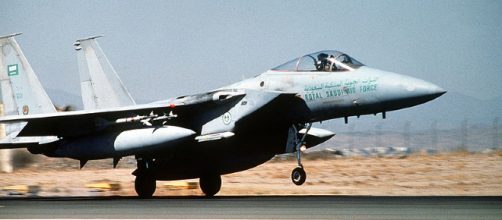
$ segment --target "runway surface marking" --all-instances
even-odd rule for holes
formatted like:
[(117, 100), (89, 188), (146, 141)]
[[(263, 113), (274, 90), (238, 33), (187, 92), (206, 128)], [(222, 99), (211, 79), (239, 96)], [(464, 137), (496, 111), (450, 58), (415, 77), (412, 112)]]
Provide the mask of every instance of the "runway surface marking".
[(151, 199), (143, 200), (132, 197), (78, 197), (56, 198), (8, 198), (0, 199), (0, 205), (5, 207), (0, 210), (0, 218), (104, 218), (163, 219), (168, 218), (173, 219), (199, 218), (214, 219), (446, 219), (502, 219), (502, 197), (382, 197), (360, 196), (258, 196), (256, 197), (217, 197), (209, 199), (202, 197), (158, 197)]

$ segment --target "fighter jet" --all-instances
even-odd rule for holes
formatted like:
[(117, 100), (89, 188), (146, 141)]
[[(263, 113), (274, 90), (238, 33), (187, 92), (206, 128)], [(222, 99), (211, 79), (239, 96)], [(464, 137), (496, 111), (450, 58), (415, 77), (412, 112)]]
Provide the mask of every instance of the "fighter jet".
[(221, 189), (221, 175), (242, 171), (259, 165), (280, 154), (291, 153), (296, 154), (297, 164), (290, 175), (293, 184), (302, 185), (306, 180), (306, 173), (301, 160), (302, 150), (313, 147), (336, 135), (330, 131), (312, 127), (312, 123), (344, 117), (346, 124), (350, 116), (373, 115), (380, 114), (385, 118), (387, 112), (410, 107), (430, 101), (444, 94), (445, 90), (434, 84), (408, 76), (379, 70), (366, 66), (348, 54), (338, 51), (326, 50), (301, 56), (249, 79), (203, 93), (172, 98), (146, 104), (137, 104), (122, 83), (94, 37), (77, 40), (74, 44), (77, 53), (84, 110), (69, 112), (56, 112), (52, 104), (12, 35), (0, 38), (0, 73), (2, 97), (7, 116), (0, 118), (0, 123), (6, 123), (7, 137), (0, 141), (0, 148), (26, 148), (32, 153), (55, 157), (73, 158), (80, 161), (82, 168), (88, 160), (113, 159), (114, 167), (122, 157), (135, 156), (138, 168), (134, 171), (136, 192), (142, 199), (154, 195), (157, 180), (174, 180), (199, 178), (201, 191), (210, 198)]

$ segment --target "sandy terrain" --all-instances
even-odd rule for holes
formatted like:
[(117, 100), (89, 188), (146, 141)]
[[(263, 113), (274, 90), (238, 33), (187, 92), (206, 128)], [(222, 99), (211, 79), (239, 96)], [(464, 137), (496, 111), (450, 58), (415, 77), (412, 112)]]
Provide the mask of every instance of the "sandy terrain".
[[(295, 186), (290, 179), (290, 173), (297, 163), (291, 159), (276, 159), (250, 170), (223, 176), (223, 184), (222, 189), (218, 195), (276, 195), (299, 194), (336, 195), (502, 195), (502, 152), (493, 152), (488, 154), (459, 152), (443, 154), (431, 155), (413, 155), (405, 157), (375, 157), (367, 158), (357, 157), (347, 158), (330, 156), (322, 158), (305, 158), (304, 165), (308, 175), (307, 182), (302, 186)], [(10, 174), (0, 174), (0, 188), (15, 185), (36, 185), (40, 187), (39, 196), (70, 196), (107, 195), (135, 195), (133, 185), (134, 177), (130, 174), (135, 168), (132, 162), (123, 161), (116, 170), (108, 167), (109, 161), (101, 162), (91, 162), (82, 170), (78, 170), (78, 162), (71, 161), (72, 166), (54, 165), (59, 159), (50, 159), (43, 157), (39, 163), (16, 171)], [(179, 195), (201, 195), (200, 190), (196, 189), (169, 190), (163, 185), (171, 182), (162, 182), (158, 181), (156, 196)], [(103, 181), (121, 184), (119, 190), (99, 190), (87, 188), (86, 184)], [(0, 191), (0, 196), (8, 196), (8, 191)], [(192, 183), (198, 180), (187, 180)]]

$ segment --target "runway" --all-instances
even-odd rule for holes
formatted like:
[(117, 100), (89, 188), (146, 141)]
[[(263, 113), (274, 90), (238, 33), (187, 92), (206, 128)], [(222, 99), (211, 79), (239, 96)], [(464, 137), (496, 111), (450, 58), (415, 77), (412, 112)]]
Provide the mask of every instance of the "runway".
[(131, 197), (76, 197), (54, 198), (0, 198), (0, 218), (126, 218), (152, 218), (163, 219), (167, 218), (184, 219), (189, 218), (230, 219), (502, 219), (502, 197), (383, 197), (361, 196), (280, 196), (218, 197), (208, 199), (203, 197), (156, 197), (152, 199), (142, 200)]

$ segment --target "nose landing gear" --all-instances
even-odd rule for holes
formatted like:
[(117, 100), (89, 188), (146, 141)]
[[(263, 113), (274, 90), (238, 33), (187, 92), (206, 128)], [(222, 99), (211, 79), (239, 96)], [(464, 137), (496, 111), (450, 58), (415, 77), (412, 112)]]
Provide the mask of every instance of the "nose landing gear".
[(297, 168), (293, 169), (291, 176), (292, 182), (296, 185), (302, 185), (306, 180), (306, 173), (303, 167), (295, 167)]
[[(310, 123), (306, 124), (306, 126), (301, 126), (305, 128), (305, 132), (302, 136), (300, 140), (296, 134), (295, 146), (297, 162), (298, 164), (296, 168), (292, 171), (291, 175), (291, 179), (294, 184), (299, 186), (305, 183), (306, 179), (306, 173), (301, 162), (301, 147), (304, 142), (309, 130), (310, 130), (312, 124)], [(297, 129), (295, 125), (293, 125), (293, 129), (297, 130), (298, 132), (296, 133), (300, 133)]]

